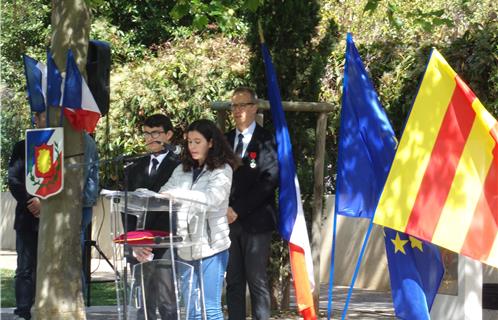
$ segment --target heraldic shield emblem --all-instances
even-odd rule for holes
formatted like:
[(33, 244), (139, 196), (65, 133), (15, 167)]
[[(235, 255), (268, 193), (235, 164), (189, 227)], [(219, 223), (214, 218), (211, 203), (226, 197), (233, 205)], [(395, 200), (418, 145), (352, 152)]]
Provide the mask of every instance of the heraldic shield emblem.
[(45, 199), (59, 193), (63, 188), (63, 127), (56, 128), (34, 129), (26, 130), (26, 189), (29, 194)]

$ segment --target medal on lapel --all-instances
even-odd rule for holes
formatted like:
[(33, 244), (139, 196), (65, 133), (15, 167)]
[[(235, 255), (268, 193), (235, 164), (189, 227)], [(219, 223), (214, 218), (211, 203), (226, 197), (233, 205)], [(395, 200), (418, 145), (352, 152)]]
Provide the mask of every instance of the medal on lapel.
[(250, 168), (254, 169), (255, 167), (256, 169), (256, 162), (255, 160), (257, 155), (256, 152), (251, 152), (249, 153), (250, 163)]

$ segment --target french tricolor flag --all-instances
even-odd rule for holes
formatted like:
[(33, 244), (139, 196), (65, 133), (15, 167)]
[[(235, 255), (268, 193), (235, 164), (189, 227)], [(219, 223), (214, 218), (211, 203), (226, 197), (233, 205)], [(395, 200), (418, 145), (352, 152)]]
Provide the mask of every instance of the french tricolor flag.
[(63, 78), (55, 63), (49, 49), (47, 51), (47, 75), (46, 102), (48, 106), (60, 106), (61, 104), (62, 92)]
[(64, 114), (68, 120), (76, 130), (84, 130), (90, 133), (94, 132), (97, 124), (101, 116), (101, 113), (93, 96), (86, 82), (79, 71), (72, 52), (70, 49), (67, 56), (66, 72), (63, 95), (62, 104), (64, 108)]
[(27, 82), (27, 88), (28, 98), (32, 112), (41, 112), (45, 111), (46, 105), (46, 98), (45, 94), (47, 85), (46, 70), (46, 66), (42, 63), (26, 55), (23, 55), (23, 60), (25, 69), (25, 73)]
[(263, 42), (261, 46), (264, 60), (268, 94), (271, 112), (276, 134), (277, 150), (279, 165), (279, 231), (281, 235), (289, 244), (291, 269), (295, 287), (298, 309), (305, 320), (316, 319), (312, 294), (314, 287), (313, 263), (301, 198), (299, 184), (296, 173), (289, 133), (283, 109), (276, 75), (269, 52), (266, 46)]

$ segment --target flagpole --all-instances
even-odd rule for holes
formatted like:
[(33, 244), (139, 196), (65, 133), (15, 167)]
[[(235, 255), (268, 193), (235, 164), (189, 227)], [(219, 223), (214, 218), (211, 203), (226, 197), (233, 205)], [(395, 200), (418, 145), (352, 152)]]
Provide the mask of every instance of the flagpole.
[(63, 118), (64, 110), (64, 106), (61, 105), (60, 110), (59, 126), (62, 126), (63, 124)]
[[(50, 48), (47, 48), (46, 55), (47, 53), (47, 67), (46, 72), (47, 80), (46, 99), (45, 109), (46, 113), (46, 128), (48, 128), (50, 127), (49, 123), (50, 115), (49, 117), (50, 113), (49, 110), (51, 109), (49, 108), (48, 89), (49, 84), (48, 81), (48, 75), (49, 61), (48, 59), (50, 54)], [(62, 126), (61, 124), (60, 126)]]
[(258, 19), (258, 31), (260, 39), (260, 44), (265, 43), (264, 35), (261, 23), (261, 19)]
[(362, 259), (370, 236), (373, 225), (373, 215), (370, 219), (370, 221), (368, 229), (365, 235), (365, 237), (360, 253), (351, 282), (345, 304), (341, 319), (344, 320), (347, 314), (347, 311), (349, 303), (351, 297), (354, 284), (358, 275), (361, 264)]
[(334, 276), (335, 268), (335, 255), (336, 235), (337, 217), (337, 213), (335, 209), (334, 210), (333, 229), (331, 259), (329, 275), (328, 301), (327, 312), (327, 319), (330, 320), (332, 313), (332, 309), (333, 289)]

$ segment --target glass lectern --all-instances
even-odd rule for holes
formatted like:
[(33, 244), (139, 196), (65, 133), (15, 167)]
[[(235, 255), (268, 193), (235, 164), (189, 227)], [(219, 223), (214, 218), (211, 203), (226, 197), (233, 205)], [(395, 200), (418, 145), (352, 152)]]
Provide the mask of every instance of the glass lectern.
[[(193, 284), (194, 278), (200, 267), (200, 262), (206, 210), (205, 204), (195, 201), (174, 198), (143, 189), (132, 192), (114, 191), (105, 190), (101, 192), (110, 202), (111, 214), (110, 218), (111, 236), (113, 243), (113, 255), (116, 277), (116, 290), (119, 319), (142, 319), (147, 320), (155, 316), (159, 319), (190, 319), (197, 315), (206, 320), (205, 315), (202, 282), (195, 290)], [(144, 263), (137, 260), (137, 252), (145, 247), (151, 248), (153, 252)]]

